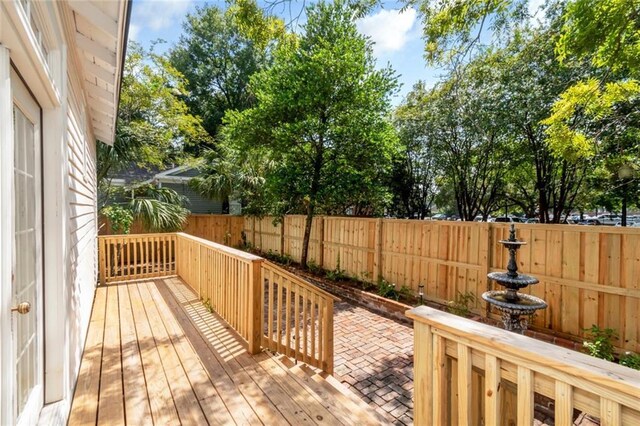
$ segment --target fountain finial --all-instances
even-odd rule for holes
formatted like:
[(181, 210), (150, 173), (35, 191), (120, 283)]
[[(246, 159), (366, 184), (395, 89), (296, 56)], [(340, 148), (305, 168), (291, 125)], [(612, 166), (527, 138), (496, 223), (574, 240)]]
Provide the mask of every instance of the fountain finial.
[(515, 227), (514, 223), (511, 223), (510, 226), (509, 237), (509, 241), (514, 242), (518, 241), (517, 240), (516, 236)]

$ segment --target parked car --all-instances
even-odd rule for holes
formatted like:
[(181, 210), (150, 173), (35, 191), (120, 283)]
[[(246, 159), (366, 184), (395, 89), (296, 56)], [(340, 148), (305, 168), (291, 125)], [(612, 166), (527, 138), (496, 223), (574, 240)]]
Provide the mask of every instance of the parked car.
[(540, 219), (538, 218), (528, 218), (525, 223), (533, 224), (540, 223)]
[(521, 223), (522, 221), (519, 217), (503, 216), (499, 216), (501, 217), (496, 217), (493, 222), (500, 223)]
[(608, 213), (606, 214), (602, 214), (597, 216), (595, 219), (597, 219), (601, 224), (606, 225), (615, 225), (620, 219), (621, 221), (621, 217), (616, 214), (612, 214)]
[(602, 225), (602, 221), (601, 223), (600, 220), (595, 218), (588, 218), (583, 221), (578, 223), (580, 225), (585, 225), (598, 226)]
[[(633, 227), (636, 222), (631, 221), (627, 220), (627, 222), (626, 226), (631, 227), (632, 225)], [(621, 227), (622, 225), (622, 221), (617, 221), (615, 225), (617, 227)]]
[(446, 214), (438, 213), (440, 214), (436, 214), (431, 217), (432, 220), (447, 220), (448, 216)]

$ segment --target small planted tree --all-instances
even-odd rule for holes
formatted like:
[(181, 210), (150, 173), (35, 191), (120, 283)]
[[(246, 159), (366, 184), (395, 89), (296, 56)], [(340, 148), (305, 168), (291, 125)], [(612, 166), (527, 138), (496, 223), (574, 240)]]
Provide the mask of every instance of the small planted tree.
[(301, 36), (296, 40), (282, 43), (274, 53), (273, 65), (251, 78), (251, 86), (256, 96), (256, 106), (241, 112), (230, 112), (226, 114), (225, 142), (244, 152), (257, 151), (263, 156), (265, 152), (274, 165), (266, 173), (264, 186), (269, 214), (304, 213), (306, 217), (301, 263), (306, 266), (313, 217), (319, 212), (378, 212), (390, 197), (384, 183), (392, 163), (391, 159), (398, 146), (394, 131), (386, 117), (389, 110), (389, 96), (398, 85), (392, 69), (376, 70), (370, 41), (358, 33), (354, 19), (356, 14), (346, 2), (339, 1), (332, 4), (318, 3), (307, 9), (308, 21)]

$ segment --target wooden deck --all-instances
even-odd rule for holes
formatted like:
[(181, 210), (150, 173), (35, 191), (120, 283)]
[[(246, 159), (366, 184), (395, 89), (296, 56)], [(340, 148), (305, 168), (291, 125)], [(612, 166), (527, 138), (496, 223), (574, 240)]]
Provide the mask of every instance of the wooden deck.
[(178, 278), (163, 278), (152, 281), (141, 281), (100, 286), (97, 290), (79, 376), (69, 419), (69, 425), (99, 424), (104, 425), (129, 424), (133, 425), (154, 424), (158, 425), (253, 424), (279, 425), (283, 424), (379, 424), (380, 420), (364, 402), (356, 400), (343, 389), (304, 366), (297, 366), (264, 352), (254, 356), (247, 354), (244, 341), (218, 316), (209, 312), (190, 289)]

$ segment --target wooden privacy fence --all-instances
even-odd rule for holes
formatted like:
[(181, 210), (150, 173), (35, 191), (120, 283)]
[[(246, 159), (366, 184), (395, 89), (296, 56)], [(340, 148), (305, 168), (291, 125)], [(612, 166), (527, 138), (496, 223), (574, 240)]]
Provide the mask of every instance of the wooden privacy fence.
[(414, 421), (416, 425), (480, 425), (533, 424), (535, 398), (545, 397), (554, 401), (556, 426), (573, 425), (574, 408), (600, 419), (600, 425), (640, 425), (640, 377), (635, 370), (513, 333), (426, 307), (418, 307), (406, 313), (414, 322)]
[[(236, 246), (240, 245), (242, 241), (241, 237), (245, 219), (241, 216), (227, 215), (191, 214), (181, 231), (191, 235), (199, 237), (222, 244), (232, 246)], [(99, 231), (100, 235), (109, 235), (113, 234), (109, 221), (105, 218), (101, 216)], [(138, 219), (132, 224), (130, 234), (146, 234), (150, 232)]]
[(100, 283), (104, 284), (109, 282), (130, 280), (136, 278), (146, 278), (175, 275), (175, 254), (176, 234), (146, 234), (144, 235), (114, 235), (98, 237), (99, 255)]
[(338, 299), (326, 292), (314, 286), (309, 285), (306, 281), (270, 262), (264, 261), (261, 267), (261, 281), (264, 286), (262, 304), (265, 308), (264, 313), (264, 327), (262, 341), (264, 347), (319, 368), (331, 374), (333, 373), (333, 302)]
[[(477, 297), (470, 308), (475, 314), (498, 318), (479, 296), (496, 285), (485, 278), (489, 272), (505, 270), (509, 253), (497, 242), (508, 237), (508, 224), (495, 223), (430, 221), (319, 216), (313, 220), (308, 259), (326, 270), (340, 270), (352, 277), (371, 282), (383, 279), (400, 287), (405, 285), (416, 295), (420, 284), (425, 284), (425, 300), (441, 303), (452, 301), (460, 294), (472, 293)], [(550, 307), (537, 313), (532, 322), (532, 329), (552, 331), (563, 337), (582, 338), (585, 330), (594, 324), (615, 329), (621, 338), (614, 342), (619, 348), (640, 352), (640, 228), (631, 228), (544, 224), (516, 224), (517, 236), (528, 243), (518, 251), (518, 265), (520, 272), (535, 275), (541, 282), (525, 290), (547, 301)], [(279, 223), (273, 224), (274, 217), (245, 218), (244, 230), (247, 241), (260, 250), (288, 255), (295, 261), (300, 261), (305, 220), (305, 216), (287, 216)]]

